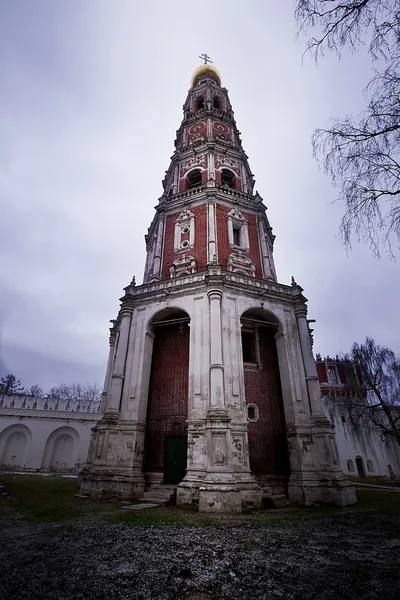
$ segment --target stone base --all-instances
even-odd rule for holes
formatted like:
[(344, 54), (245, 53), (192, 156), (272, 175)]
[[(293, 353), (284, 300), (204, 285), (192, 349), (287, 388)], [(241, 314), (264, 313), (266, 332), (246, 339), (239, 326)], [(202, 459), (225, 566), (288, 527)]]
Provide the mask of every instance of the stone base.
[(201, 483), (197, 482), (187, 481), (183, 480), (177, 487), (176, 505), (193, 505), (198, 506), (199, 502), (199, 490)]
[(108, 473), (95, 473), (92, 471), (88, 472), (84, 470), (81, 474), (81, 479), (80, 494), (88, 494), (93, 500), (100, 501), (106, 501), (113, 500), (122, 501), (138, 499), (142, 497), (144, 492), (145, 486), (143, 474), (128, 475)]
[(324, 478), (316, 478), (313, 473), (303, 475), (295, 474), (290, 477), (289, 481), (288, 492), (289, 500), (292, 502), (305, 505), (326, 504), (332, 504), (340, 506), (345, 506), (357, 503), (357, 498), (355, 489), (351, 482), (343, 478), (328, 477)]
[(251, 483), (246, 484), (242, 483), (230, 483), (226, 484), (212, 483), (203, 483), (199, 489), (199, 512), (230, 513), (239, 513), (252, 508), (260, 508), (262, 504), (261, 489), (257, 484)]

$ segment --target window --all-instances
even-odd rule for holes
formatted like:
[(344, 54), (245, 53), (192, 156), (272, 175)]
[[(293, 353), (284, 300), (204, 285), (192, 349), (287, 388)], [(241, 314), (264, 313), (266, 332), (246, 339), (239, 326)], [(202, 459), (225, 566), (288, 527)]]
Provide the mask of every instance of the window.
[(246, 406), (247, 420), (250, 422), (257, 422), (259, 419), (259, 409), (257, 405), (255, 404), (249, 404)]
[(201, 185), (202, 181), (202, 176), (201, 171), (200, 169), (197, 169), (190, 171), (187, 176), (188, 184), (188, 188), (191, 188), (196, 187)]
[(367, 460), (367, 471), (370, 472), (374, 472), (374, 465), (372, 460)]
[(343, 415), (341, 415), (341, 420), (342, 424), (345, 424), (346, 422), (346, 417)]
[(347, 467), (349, 472), (354, 472), (354, 462), (350, 459), (348, 459), (347, 462)]
[(327, 371), (328, 383), (332, 384), (336, 384), (337, 382), (337, 378), (335, 366), (332, 364), (328, 365), (327, 366)]
[(196, 111), (200, 110), (204, 108), (204, 98), (205, 97), (201, 96), (197, 98), (196, 105)]
[(235, 179), (235, 174), (231, 171), (227, 169), (223, 169), (221, 172), (221, 181), (222, 185), (224, 185), (233, 189), (235, 189), (235, 183), (234, 185)]
[(243, 361), (246, 363), (256, 363), (255, 356), (255, 333), (252, 331), (242, 331), (242, 341)]
[(221, 105), (220, 100), (217, 96), (214, 96), (213, 101), (213, 105), (215, 109), (219, 110), (221, 109)]
[(233, 245), (240, 247), (241, 245), (240, 235), (240, 231), (241, 227), (239, 226), (234, 225), (233, 228)]

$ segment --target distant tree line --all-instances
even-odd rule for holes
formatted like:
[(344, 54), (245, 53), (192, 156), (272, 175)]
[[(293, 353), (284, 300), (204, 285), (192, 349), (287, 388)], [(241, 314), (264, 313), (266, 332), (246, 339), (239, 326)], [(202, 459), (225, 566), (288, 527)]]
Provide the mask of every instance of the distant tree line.
[(97, 383), (91, 384), (87, 383), (83, 385), (74, 383), (70, 384), (63, 384), (53, 387), (46, 392), (39, 385), (33, 385), (26, 389), (13, 373), (0, 378), (0, 394), (15, 395), (29, 395), (38, 398), (56, 398), (60, 400), (66, 400), (92, 402), (100, 401), (101, 388)]

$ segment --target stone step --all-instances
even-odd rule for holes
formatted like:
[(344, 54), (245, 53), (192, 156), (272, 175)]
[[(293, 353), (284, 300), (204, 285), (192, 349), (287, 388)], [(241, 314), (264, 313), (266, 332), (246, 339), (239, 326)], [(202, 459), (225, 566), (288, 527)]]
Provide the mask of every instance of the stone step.
[(276, 494), (272, 495), (263, 495), (263, 500), (264, 506), (268, 507), (272, 505), (275, 508), (283, 508), (288, 506), (289, 502), (287, 498), (284, 494)]
[(140, 500), (141, 502), (150, 503), (156, 503), (160, 505), (165, 505), (169, 504), (172, 498), (176, 491), (176, 486), (172, 485), (156, 484), (155, 485), (151, 485), (149, 489), (145, 492)]
[(148, 503), (160, 505), (165, 505), (169, 502), (170, 498), (162, 498), (154, 496), (150, 496), (146, 497), (139, 498), (139, 502), (144, 503)]
[(144, 492), (143, 497), (152, 496), (156, 496), (161, 498), (165, 498), (169, 499), (173, 494), (173, 492), (158, 490), (150, 490), (146, 492)]

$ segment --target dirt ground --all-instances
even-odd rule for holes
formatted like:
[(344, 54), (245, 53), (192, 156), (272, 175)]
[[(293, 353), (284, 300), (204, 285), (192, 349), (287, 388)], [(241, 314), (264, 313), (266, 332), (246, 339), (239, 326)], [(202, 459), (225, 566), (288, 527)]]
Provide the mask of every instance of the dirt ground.
[(0, 600), (23, 599), (57, 600), (142, 599), (255, 599), (362, 599), (397, 600), (400, 596), (400, 518), (379, 516), (306, 520), (263, 526), (254, 525), (190, 527), (137, 527), (107, 524), (96, 520), (66, 524), (42, 524), (10, 523), (3, 527), (0, 539)]

